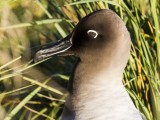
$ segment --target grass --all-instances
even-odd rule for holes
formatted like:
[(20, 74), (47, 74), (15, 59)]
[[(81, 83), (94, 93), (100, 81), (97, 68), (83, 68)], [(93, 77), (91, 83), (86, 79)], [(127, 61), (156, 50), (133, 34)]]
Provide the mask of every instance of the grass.
[(66, 87), (73, 65), (74, 58), (54, 58), (50, 59), (45, 62), (43, 61), (35, 64), (32, 59), (35, 52), (38, 49), (43, 45), (48, 44), (64, 37), (71, 32), (81, 18), (94, 11), (100, 9), (111, 9), (117, 13), (122, 19), (126, 25), (130, 33), (132, 40), (132, 47), (129, 61), (124, 73), (123, 82), (135, 105), (144, 115), (149, 120), (160, 120), (160, 20), (160, 0), (115, 0), (111, 1), (105, 0), (70, 0), (66, 1), (62, 0), (33, 0), (35, 1), (29, 0), (28, 1), (22, 0), (7, 0), (5, 3), (0, 1), (0, 16), (1, 20), (0, 31), (0, 52), (1, 56), (0, 63), (0, 92), (1, 90), (0, 99), (1, 104), (6, 110), (6, 116), (5, 120), (17, 119), (22, 120), (38, 120), (42, 119), (51, 120), (58, 120), (60, 116), (66, 95)]

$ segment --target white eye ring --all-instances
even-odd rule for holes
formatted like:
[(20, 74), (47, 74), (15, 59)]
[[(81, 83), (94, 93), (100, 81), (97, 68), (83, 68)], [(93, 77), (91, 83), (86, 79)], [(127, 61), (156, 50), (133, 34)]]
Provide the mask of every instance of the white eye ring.
[(95, 30), (89, 30), (87, 31), (88, 35), (89, 35), (94, 38), (97, 38), (98, 34)]

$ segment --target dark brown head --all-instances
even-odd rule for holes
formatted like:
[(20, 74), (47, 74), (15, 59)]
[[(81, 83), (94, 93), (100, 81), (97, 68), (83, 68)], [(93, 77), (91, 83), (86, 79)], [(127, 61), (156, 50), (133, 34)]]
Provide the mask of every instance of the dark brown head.
[(38, 51), (35, 56), (35, 61), (39, 61), (51, 56), (55, 55), (73, 53), (77, 56), (80, 57), (81, 61), (89, 61), (90, 63), (94, 61), (94, 63), (97, 62), (105, 63), (117, 65), (120, 64), (125, 64), (122, 66), (125, 66), (127, 62), (129, 54), (131, 44), (130, 37), (126, 28), (124, 24), (120, 18), (112, 11), (108, 10), (99, 10), (88, 15), (81, 20), (77, 25), (71, 34), (70, 34), (65, 38), (60, 41), (59, 41), (52, 46), (50, 46), (44, 49)]

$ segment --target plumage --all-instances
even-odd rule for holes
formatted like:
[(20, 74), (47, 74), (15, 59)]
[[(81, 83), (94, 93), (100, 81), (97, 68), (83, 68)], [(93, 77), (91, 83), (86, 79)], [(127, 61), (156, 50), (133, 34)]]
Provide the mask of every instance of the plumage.
[(76, 64), (70, 79), (69, 86), (69, 95), (66, 101), (65, 107), (62, 116), (62, 120), (142, 120), (139, 111), (135, 107), (124, 87), (122, 83), (122, 78), (123, 72), (128, 60), (131, 44), (130, 36), (127, 29), (122, 21), (113, 11), (109, 10), (99, 10), (88, 15), (81, 20), (70, 35), (65, 38), (54, 45), (41, 50), (37, 52), (35, 56), (35, 60), (38, 61), (50, 56), (58, 54), (64, 54), (67, 50), (67, 54), (73, 53), (80, 58), (79, 59)]

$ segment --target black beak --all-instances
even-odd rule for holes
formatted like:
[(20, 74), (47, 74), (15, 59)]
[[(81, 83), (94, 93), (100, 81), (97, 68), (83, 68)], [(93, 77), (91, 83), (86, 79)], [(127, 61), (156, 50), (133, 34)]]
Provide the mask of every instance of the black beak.
[(45, 59), (50, 57), (54, 55), (67, 55), (71, 53), (67, 52), (72, 46), (72, 34), (69, 34), (68, 36), (54, 44), (49, 46), (45, 46), (47, 47), (40, 49), (42, 50), (37, 51), (34, 58), (34, 62), (38, 62)]

